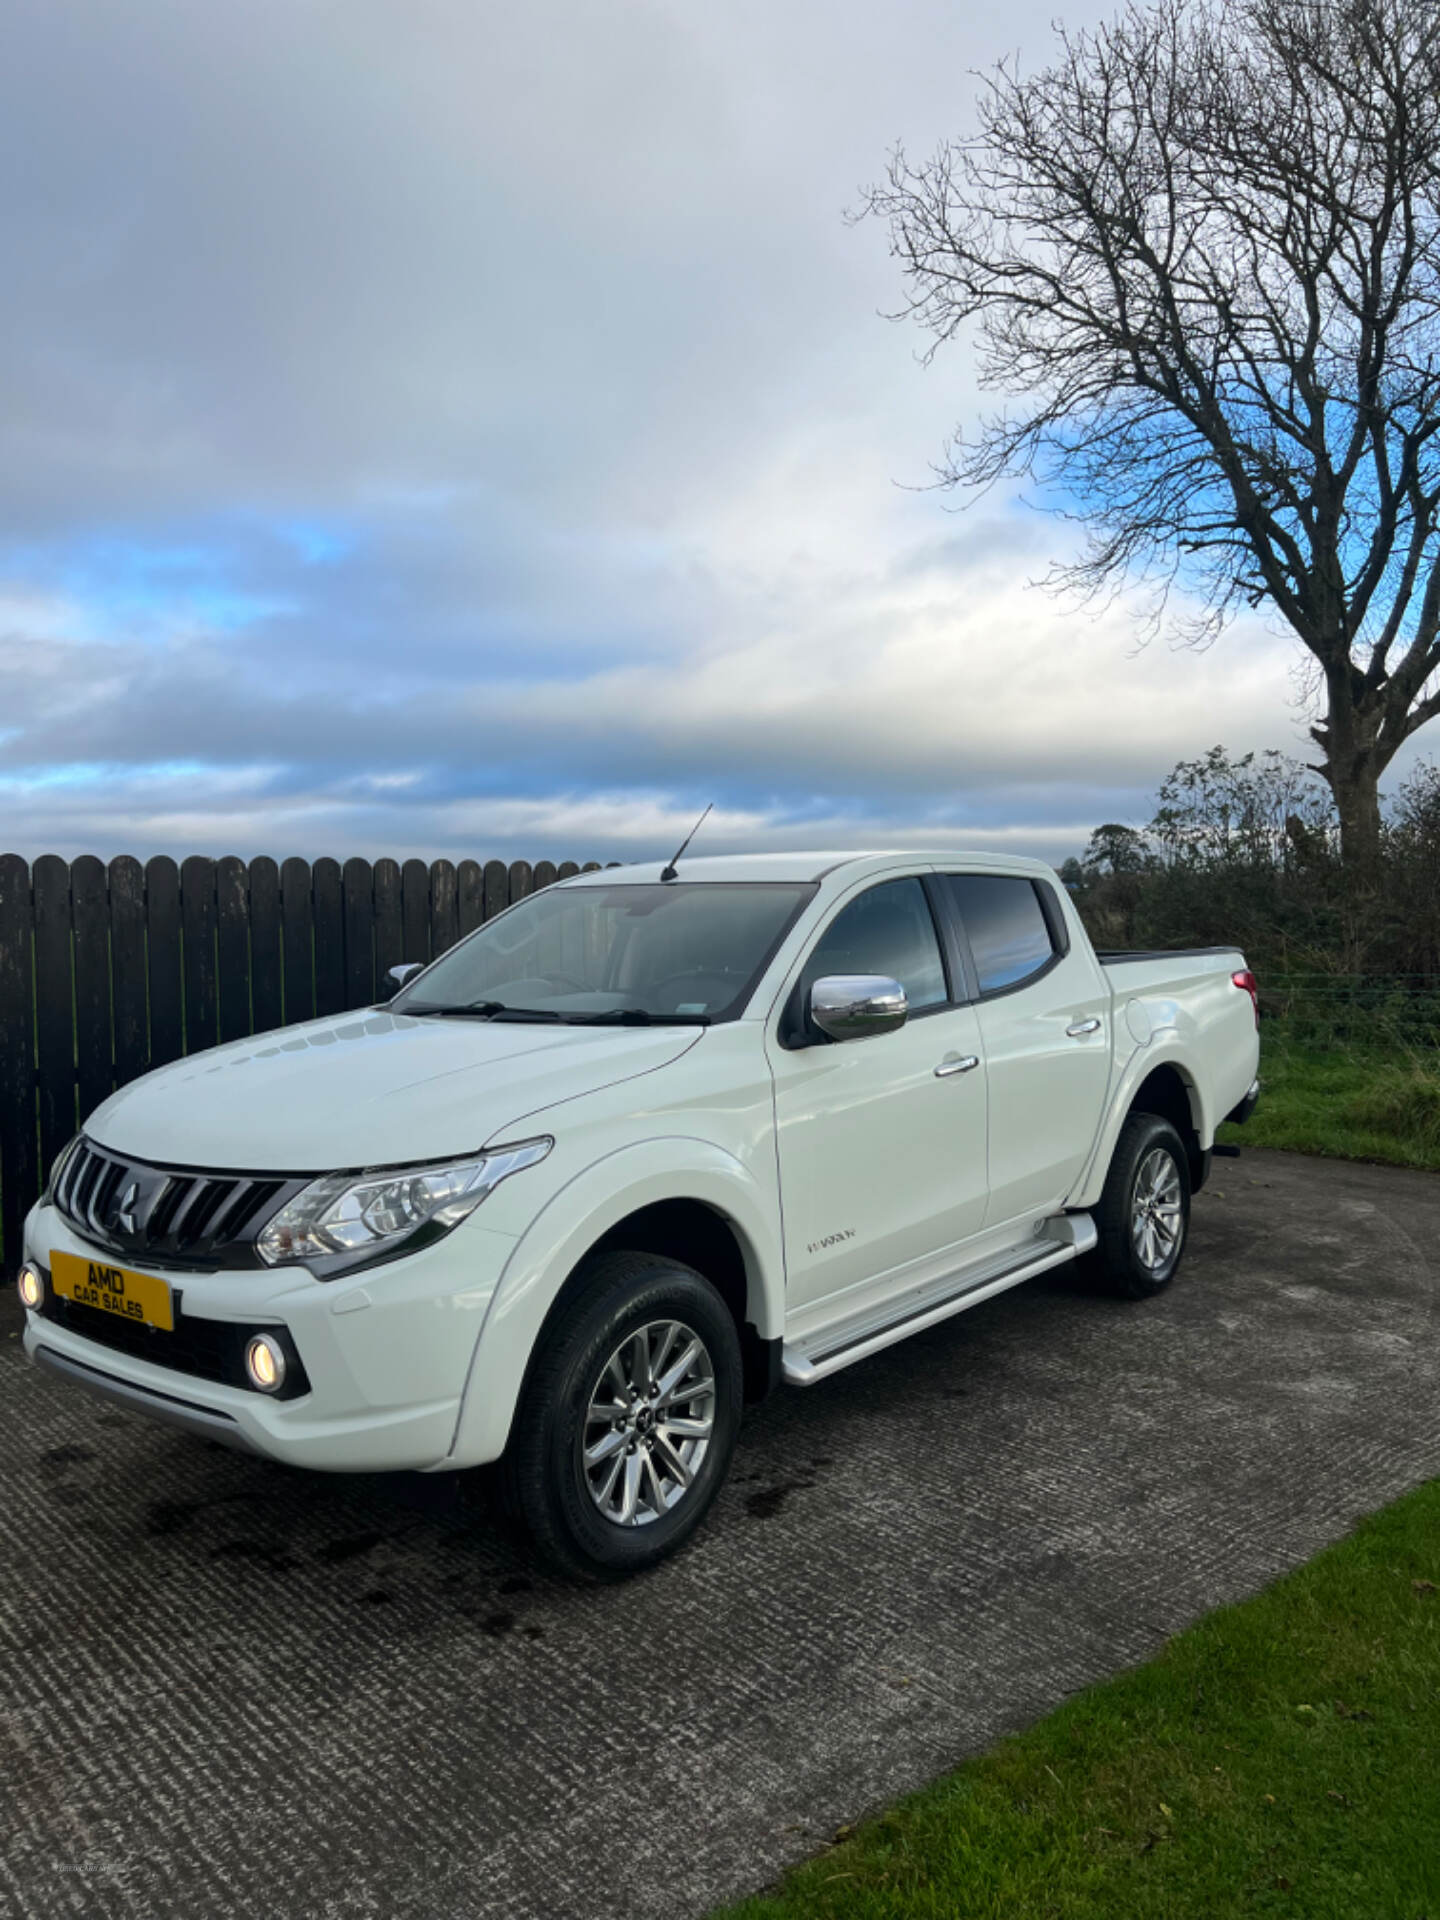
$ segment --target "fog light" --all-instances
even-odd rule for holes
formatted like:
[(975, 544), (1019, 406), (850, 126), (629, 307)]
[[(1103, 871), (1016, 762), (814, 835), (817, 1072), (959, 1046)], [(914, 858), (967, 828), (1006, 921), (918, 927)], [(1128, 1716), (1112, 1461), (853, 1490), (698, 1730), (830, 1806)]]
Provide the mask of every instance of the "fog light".
[(43, 1302), (44, 1292), (44, 1280), (38, 1268), (28, 1262), (21, 1266), (18, 1278), (17, 1287), (20, 1299), (24, 1306), (32, 1310), (38, 1310)]
[(248, 1342), (245, 1353), (246, 1371), (253, 1386), (264, 1392), (275, 1393), (283, 1386), (287, 1364), (284, 1351), (278, 1340), (268, 1333), (258, 1333)]

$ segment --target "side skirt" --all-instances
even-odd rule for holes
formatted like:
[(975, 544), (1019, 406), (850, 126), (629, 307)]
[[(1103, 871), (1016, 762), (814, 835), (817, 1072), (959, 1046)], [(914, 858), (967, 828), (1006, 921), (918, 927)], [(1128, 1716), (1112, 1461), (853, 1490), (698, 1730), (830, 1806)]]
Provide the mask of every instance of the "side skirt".
[(1051, 1268), (1064, 1264), (1093, 1248), (1099, 1235), (1088, 1213), (1070, 1213), (1047, 1220), (1044, 1234), (977, 1267), (965, 1268), (907, 1292), (881, 1310), (824, 1328), (782, 1348), (783, 1377), (789, 1385), (807, 1386)]

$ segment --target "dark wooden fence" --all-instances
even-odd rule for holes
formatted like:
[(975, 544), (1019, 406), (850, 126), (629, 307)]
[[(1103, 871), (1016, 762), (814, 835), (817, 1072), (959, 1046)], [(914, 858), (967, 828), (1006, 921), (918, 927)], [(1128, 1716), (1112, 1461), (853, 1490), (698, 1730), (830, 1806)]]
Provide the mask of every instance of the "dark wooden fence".
[(11, 1276), (20, 1258), (21, 1223), (58, 1151), (99, 1103), (120, 1084), (181, 1055), (278, 1026), (371, 1003), (390, 965), (429, 959), (521, 897), (580, 870), (578, 864), (367, 860), (191, 858), (117, 859), (40, 857), (33, 863), (0, 855), (0, 1267)]

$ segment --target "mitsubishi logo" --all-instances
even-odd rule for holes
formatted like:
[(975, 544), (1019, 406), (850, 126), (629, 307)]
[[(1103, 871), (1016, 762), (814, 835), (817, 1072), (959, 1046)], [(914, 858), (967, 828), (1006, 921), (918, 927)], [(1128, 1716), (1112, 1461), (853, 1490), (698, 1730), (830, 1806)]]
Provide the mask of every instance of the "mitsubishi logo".
[(140, 1193), (140, 1185), (138, 1180), (132, 1180), (123, 1195), (117, 1209), (116, 1220), (119, 1227), (132, 1237), (138, 1230), (135, 1209)]

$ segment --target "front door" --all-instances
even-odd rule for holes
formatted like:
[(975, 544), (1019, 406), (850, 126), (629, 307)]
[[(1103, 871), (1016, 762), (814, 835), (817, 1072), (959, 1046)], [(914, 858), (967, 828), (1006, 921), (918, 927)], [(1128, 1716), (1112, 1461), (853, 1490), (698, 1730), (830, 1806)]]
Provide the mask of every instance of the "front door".
[(830, 974), (888, 975), (904, 985), (911, 1010), (905, 1026), (888, 1035), (837, 1043), (802, 1035), (813, 1043), (786, 1047), (772, 1036), (778, 1153), (787, 1269), (787, 1310), (793, 1316), (824, 1301), (843, 1312), (844, 1298), (886, 1274), (912, 1266), (981, 1231), (986, 1205), (986, 1079), (976, 1009), (961, 1003), (963, 984), (951, 984), (925, 887), (917, 877), (874, 884), (840, 909), (805, 961), (799, 988), (805, 1004), (813, 981)]

